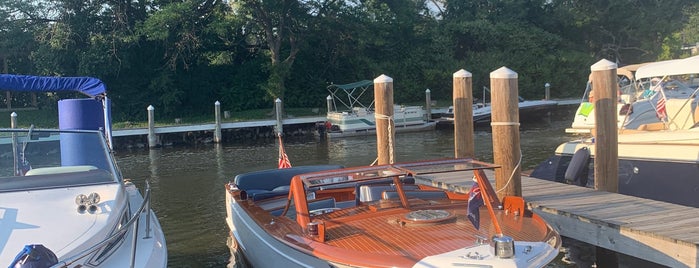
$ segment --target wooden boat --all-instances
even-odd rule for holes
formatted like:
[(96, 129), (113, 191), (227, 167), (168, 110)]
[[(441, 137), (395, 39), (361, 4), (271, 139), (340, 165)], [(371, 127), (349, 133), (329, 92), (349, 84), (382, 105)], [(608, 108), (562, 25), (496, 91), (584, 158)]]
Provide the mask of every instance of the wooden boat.
[[(539, 217), (527, 210), (521, 197), (506, 197), (502, 203), (496, 198), (483, 170), (497, 167), (470, 159), (451, 159), (409, 163), (345, 168), (330, 165), (298, 167), (260, 171), (237, 175), (226, 187), (227, 224), (234, 239), (246, 262), (256, 267), (541, 267), (549, 263), (557, 256), (561, 241), (558, 233)], [(414, 178), (421, 175), (472, 170), (482, 194), (474, 190), (472, 194), (452, 192), (414, 183)], [(486, 205), (479, 208), (475, 203), (480, 196)], [(472, 217), (481, 217), (477, 222), (469, 220), (469, 210)]]

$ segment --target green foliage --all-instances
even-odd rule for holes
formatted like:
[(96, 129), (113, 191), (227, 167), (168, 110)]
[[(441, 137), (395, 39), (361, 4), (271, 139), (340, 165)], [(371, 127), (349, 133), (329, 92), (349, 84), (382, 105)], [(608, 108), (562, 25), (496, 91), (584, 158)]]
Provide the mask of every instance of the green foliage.
[[(463, 68), (473, 74), (473, 87), (477, 97), (484, 86), (489, 86), (489, 73), (503, 66), (519, 73), (519, 94), (528, 99), (542, 98), (544, 82), (552, 84), (552, 97), (578, 97), (592, 63), (604, 58), (624, 64), (687, 56), (689, 51), (681, 48), (699, 42), (699, 3), (693, 0), (645, 1), (626, 0), (614, 1), (593, 0), (589, 1), (550, 0), (462, 1), (367, 0), (363, 1), (311, 0), (159, 1), (22, 1), (0, 0), (0, 68), (7, 64), (8, 72), (38, 75), (89, 76), (100, 78), (107, 84), (115, 121), (142, 122), (146, 117), (146, 106), (153, 105), (165, 124), (173, 118), (209, 118), (214, 101), (220, 101), (223, 109), (238, 113), (249, 110), (259, 110), (263, 117), (271, 110), (275, 98), (282, 98), (288, 114), (293, 107), (324, 108), (329, 83), (343, 84), (385, 75), (394, 78), (395, 103), (424, 103), (425, 88), (431, 90), (433, 99), (450, 99), (453, 73)], [(39, 95), (38, 100), (43, 109), (52, 107), (60, 95)], [(24, 107), (32, 100), (28, 95), (17, 95), (14, 107)], [(442, 3), (440, 14), (426, 6), (435, 2)]]

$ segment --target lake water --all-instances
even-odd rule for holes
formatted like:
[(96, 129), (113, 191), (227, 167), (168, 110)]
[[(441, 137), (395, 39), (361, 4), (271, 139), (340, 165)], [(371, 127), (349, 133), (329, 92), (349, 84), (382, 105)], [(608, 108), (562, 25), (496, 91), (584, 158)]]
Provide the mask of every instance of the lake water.
[[(117, 158), (124, 176), (130, 179), (143, 189), (146, 179), (150, 182), (152, 193), (152, 207), (159, 219), (166, 236), (170, 267), (226, 267), (231, 257), (230, 251), (226, 243), (229, 233), (225, 222), (224, 187), (236, 174), (257, 170), (276, 168), (278, 156), (276, 139), (253, 140), (224, 144), (211, 144), (183, 147), (167, 147), (153, 150), (139, 149), (117, 151)], [(292, 165), (335, 164), (351, 166), (372, 164), (376, 157), (376, 140), (375, 136), (332, 139), (321, 139), (311, 136), (285, 138), (285, 148)], [(520, 131), (523, 161), (522, 170), (530, 169), (551, 155), (558, 145), (575, 137), (564, 134), (564, 129), (571, 124), (571, 111), (566, 110), (553, 114), (549, 120), (533, 123), (523, 124)], [(453, 129), (439, 129), (435, 131), (397, 134), (395, 142), (395, 157), (397, 162), (453, 157)], [(492, 163), (492, 135), (488, 127), (475, 129), (475, 142), (477, 159)], [(590, 260), (585, 246), (572, 245), (578, 254)], [(561, 261), (559, 267), (574, 267), (582, 265), (569, 266)]]

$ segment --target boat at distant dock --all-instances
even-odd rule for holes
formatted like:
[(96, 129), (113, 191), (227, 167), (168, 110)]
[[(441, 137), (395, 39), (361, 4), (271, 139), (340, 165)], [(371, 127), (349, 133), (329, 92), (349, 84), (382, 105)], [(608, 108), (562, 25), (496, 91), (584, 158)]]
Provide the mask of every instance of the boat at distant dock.
[[(375, 135), (376, 131), (376, 116), (380, 116), (375, 113), (373, 100), (366, 100), (372, 95), (367, 92), (373, 86), (373, 82), (369, 80), (361, 81), (343, 85), (335, 84), (328, 86), (328, 90), (330, 94), (328, 97), (329, 107), (336, 107), (328, 110), (325, 122), (319, 122), (316, 124), (317, 134), (329, 137), (343, 137), (356, 136)], [(433, 130), (437, 123), (427, 118), (427, 114), (422, 106), (414, 106), (394, 105), (394, 111), (392, 119), (394, 123), (395, 132), (407, 132)]]

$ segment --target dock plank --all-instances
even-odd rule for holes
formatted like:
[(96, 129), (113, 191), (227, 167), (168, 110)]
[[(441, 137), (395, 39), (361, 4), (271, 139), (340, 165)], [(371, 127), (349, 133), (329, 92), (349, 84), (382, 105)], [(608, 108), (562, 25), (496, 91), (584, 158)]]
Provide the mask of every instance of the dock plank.
[[(699, 208), (689, 207), (615, 193), (605, 192), (587, 188), (522, 176), (522, 194), (529, 208), (546, 220), (564, 236), (657, 263), (673, 267), (699, 267)], [(419, 177), (416, 182), (467, 193), (472, 183), (468, 173), (460, 174), (456, 172), (448, 175), (438, 174)], [(487, 174), (492, 183), (494, 183), (494, 173), (490, 170)]]

